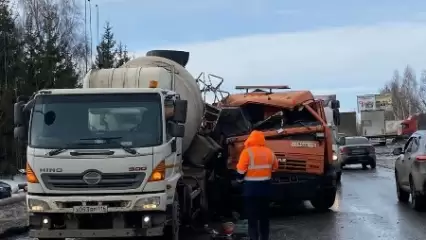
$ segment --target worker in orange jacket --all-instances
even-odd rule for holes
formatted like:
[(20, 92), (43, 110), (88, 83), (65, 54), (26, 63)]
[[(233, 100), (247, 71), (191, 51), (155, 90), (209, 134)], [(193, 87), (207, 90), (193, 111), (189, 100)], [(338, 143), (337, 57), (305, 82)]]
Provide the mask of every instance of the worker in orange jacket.
[(246, 216), (248, 220), (249, 236), (251, 240), (269, 240), (269, 208), (270, 198), (271, 178), (272, 172), (278, 168), (278, 161), (273, 151), (265, 146), (265, 138), (263, 133), (255, 130), (250, 135), (244, 144), (245, 149), (241, 152), (237, 167), (238, 177), (238, 181), (243, 183), (243, 194), (245, 201)]

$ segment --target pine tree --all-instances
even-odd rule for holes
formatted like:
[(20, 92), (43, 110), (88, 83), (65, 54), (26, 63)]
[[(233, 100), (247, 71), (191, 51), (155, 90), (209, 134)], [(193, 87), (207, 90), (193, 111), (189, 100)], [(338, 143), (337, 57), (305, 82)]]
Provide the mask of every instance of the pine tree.
[[(77, 85), (78, 75), (77, 70), (71, 56), (68, 46), (62, 41), (58, 23), (60, 19), (55, 10), (46, 10), (44, 18), (37, 19), (33, 16), (27, 18), (25, 40), (25, 45), (28, 53), (25, 59), (27, 67), (27, 94), (43, 88), (73, 88)], [(40, 27), (36, 26), (35, 22), (40, 22)]]
[(15, 160), (16, 158), (13, 137), (13, 105), (15, 98), (15, 91), (18, 86), (17, 84), (22, 78), (22, 70), (23, 65), (21, 61), (23, 53), (19, 31), (14, 21), (13, 14), (9, 8), (10, 5), (8, 0), (0, 0), (0, 164), (0, 174), (10, 174), (14, 173), (16, 164)]
[(117, 67), (117, 68), (121, 66), (130, 60), (130, 58), (128, 55), (127, 46), (123, 45), (122, 42), (120, 42), (116, 50), (116, 60), (115, 67)]
[(95, 65), (94, 67), (99, 69), (106, 68), (113, 68), (115, 65), (115, 55), (114, 50), (116, 43), (114, 39), (114, 35), (112, 32), (112, 27), (108, 21), (106, 24), (104, 33), (102, 37), (102, 41), (100, 43), (97, 47), (97, 55), (95, 61)]
[(23, 55), (21, 40), (19, 36), (19, 30), (16, 25), (14, 20), (13, 15), (9, 8), (9, 0), (0, 0), (0, 89), (14, 89), (16, 86), (16, 82), (21, 80), (22, 57)]

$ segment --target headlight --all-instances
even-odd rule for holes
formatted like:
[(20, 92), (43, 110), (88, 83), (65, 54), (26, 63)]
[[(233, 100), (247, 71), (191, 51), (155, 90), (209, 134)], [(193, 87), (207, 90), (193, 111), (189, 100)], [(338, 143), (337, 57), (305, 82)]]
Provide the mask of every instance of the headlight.
[(339, 160), (338, 159), (338, 158), (336, 154), (333, 154), (333, 161)]
[(41, 212), (46, 210), (50, 210), (50, 209), (49, 205), (45, 202), (40, 200), (34, 199), (28, 199), (28, 207), (29, 211), (34, 212)]
[(135, 204), (134, 208), (139, 209), (150, 210), (157, 209), (160, 205), (160, 197), (151, 197), (147, 198), (139, 199)]
[(5, 189), (4, 187), (0, 187), (0, 191), (6, 190)]

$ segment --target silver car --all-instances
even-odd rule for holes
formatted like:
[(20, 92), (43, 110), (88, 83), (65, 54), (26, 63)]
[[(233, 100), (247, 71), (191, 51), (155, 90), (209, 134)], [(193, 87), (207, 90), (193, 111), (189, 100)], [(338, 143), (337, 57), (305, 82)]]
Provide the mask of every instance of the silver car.
[(412, 208), (419, 211), (426, 209), (426, 198), (425, 194), (426, 186), (426, 131), (422, 130), (416, 132), (410, 136), (409, 140), (405, 143), (404, 147), (398, 147), (393, 150), (394, 155), (398, 156), (395, 163), (395, 178), (398, 200), (401, 202), (409, 202)]

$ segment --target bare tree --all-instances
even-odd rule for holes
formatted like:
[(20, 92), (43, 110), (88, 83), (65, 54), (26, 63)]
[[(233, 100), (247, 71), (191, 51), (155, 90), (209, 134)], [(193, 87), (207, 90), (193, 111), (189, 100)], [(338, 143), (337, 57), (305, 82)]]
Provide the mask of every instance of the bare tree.
[(29, 27), (35, 34), (39, 41), (45, 40), (46, 34), (54, 34), (58, 36), (57, 44), (63, 47), (66, 51), (70, 53), (73, 61), (79, 63), (86, 58), (85, 47), (86, 45), (84, 33), (84, 19), (82, 16), (80, 7), (75, 0), (20, 0), (20, 4), (24, 12), (23, 19), (28, 31)]
[[(406, 66), (402, 79), (398, 71), (395, 71), (391, 81), (388, 82), (381, 91), (381, 93), (390, 93), (392, 97), (392, 106), (394, 114), (396, 119), (404, 119), (415, 113), (420, 112), (426, 108), (426, 104), (422, 95), (426, 94), (426, 84), (419, 84), (416, 78), (415, 74), (413, 70), (410, 66)], [(422, 91), (422, 87), (424, 88)]]
[(423, 70), (420, 77), (419, 84), (419, 98), (421, 105), (422, 109), (426, 109), (426, 70)]

